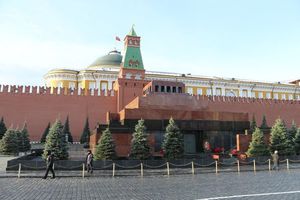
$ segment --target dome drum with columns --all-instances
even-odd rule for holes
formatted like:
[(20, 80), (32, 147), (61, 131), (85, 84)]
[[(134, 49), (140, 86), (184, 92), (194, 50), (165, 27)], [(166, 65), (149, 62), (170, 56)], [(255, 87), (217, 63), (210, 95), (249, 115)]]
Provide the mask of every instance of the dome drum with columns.
[[(274, 83), (263, 82), (248, 80), (243, 80), (232, 78), (209, 77), (187, 74), (145, 71), (145, 80), (154, 80), (177, 81), (183, 82), (185, 85), (185, 92), (194, 95), (206, 95), (229, 96), (250, 97), (254, 98), (271, 99), (300, 100), (300, 81), (298, 80), (287, 83), (282, 83), (278, 82)], [(79, 71), (68, 69), (52, 69), (44, 76), (46, 87), (62, 87), (69, 88), (98, 89), (107, 91), (113, 89), (113, 85), (118, 76), (121, 66), (125, 66), (129, 68), (145, 69), (144, 68), (140, 52), (135, 52), (140, 49), (134, 46), (140, 46), (140, 38), (136, 36), (134, 29), (132, 28), (124, 42), (130, 47), (127, 53), (128, 57), (124, 58), (120, 52), (116, 50), (111, 51), (106, 55), (100, 57), (85, 69)], [(132, 55), (139, 55), (140, 58), (134, 59), (129, 56)]]

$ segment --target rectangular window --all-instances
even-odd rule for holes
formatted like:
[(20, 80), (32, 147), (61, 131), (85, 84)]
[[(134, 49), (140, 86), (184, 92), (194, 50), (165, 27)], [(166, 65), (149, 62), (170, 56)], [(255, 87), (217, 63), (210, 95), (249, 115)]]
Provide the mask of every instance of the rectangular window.
[(251, 97), (254, 98), (256, 98), (255, 92), (253, 90), (251, 93)]
[(269, 92), (266, 93), (266, 98), (269, 99), (271, 99), (271, 93)]
[(197, 88), (197, 95), (202, 95), (202, 88)]
[(192, 95), (193, 93), (193, 88), (189, 87), (187, 89), (187, 93)]
[(69, 82), (69, 88), (74, 89), (75, 87), (75, 83), (73, 82)]
[(60, 88), (64, 87), (63, 86), (63, 81), (62, 83), (61, 81), (57, 83), (57, 87)]
[(107, 82), (101, 82), (101, 90), (107, 91), (105, 90), (107, 90), (107, 86), (108, 86)]
[(159, 86), (157, 85), (155, 85), (155, 92), (159, 92)]
[(278, 99), (278, 93), (274, 93), (274, 99)]
[(297, 95), (296, 98), (298, 100), (300, 100), (300, 95)]
[(206, 95), (212, 95), (212, 90), (209, 88), (207, 88), (206, 91)]
[(171, 87), (169, 86), (167, 86), (167, 92), (170, 93), (171, 91)]
[(90, 82), (89, 85), (89, 89), (95, 89), (95, 84), (96, 86), (95, 82)]
[(222, 92), (222, 89), (220, 88), (216, 88), (216, 94), (217, 96), (221, 96)]
[(289, 100), (293, 100), (293, 95), (291, 94), (289, 94)]
[(284, 100), (286, 99), (286, 94), (281, 94), (281, 99)]
[(161, 92), (165, 92), (165, 86), (161, 86)]
[(176, 87), (174, 85), (172, 88), (172, 92), (175, 93), (176, 93)]
[(258, 94), (258, 98), (263, 98), (263, 92), (259, 92)]
[(243, 90), (242, 93), (242, 97), (248, 97), (248, 91), (247, 90)]

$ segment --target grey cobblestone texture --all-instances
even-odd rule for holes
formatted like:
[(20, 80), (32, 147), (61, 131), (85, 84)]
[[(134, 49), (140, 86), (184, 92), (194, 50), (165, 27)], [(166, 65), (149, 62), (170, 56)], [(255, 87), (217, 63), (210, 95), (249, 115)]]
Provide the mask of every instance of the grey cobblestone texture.
[[(300, 191), (300, 170), (294, 170), (289, 172), (284, 170), (270, 172), (266, 171), (257, 172), (227, 173), (221, 173), (217, 175), (212, 173), (192, 175), (191, 174), (164, 176), (166, 175), (141, 177), (136, 176), (106, 177), (87, 177), (83, 179), (78, 177), (68, 178), (60, 178), (43, 180), (40, 178), (0, 178), (0, 199), (15, 200), (33, 200), (37, 199), (47, 200), (68, 199), (66, 200), (81, 199), (91, 200), (96, 199), (106, 199), (104, 200), (117, 199), (136, 200), (143, 199), (147, 200), (174, 199), (201, 199), (209, 197), (228, 196), (235, 195), (261, 193), (292, 191)], [(300, 193), (288, 194), (253, 197), (233, 198), (236, 199), (270, 199), (274, 200), (278, 199), (282, 200), (287, 199), (300, 199)]]

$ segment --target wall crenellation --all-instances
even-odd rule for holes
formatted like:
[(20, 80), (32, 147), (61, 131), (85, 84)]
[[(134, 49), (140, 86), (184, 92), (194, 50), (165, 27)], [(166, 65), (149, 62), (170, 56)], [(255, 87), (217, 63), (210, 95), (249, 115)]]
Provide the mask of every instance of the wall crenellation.
[(36, 95), (57, 95), (78, 96), (106, 96), (111, 97), (109, 96), (114, 96), (115, 92), (112, 90), (108, 90), (90, 89), (86, 89), (78, 88), (80, 89), (74, 88), (63, 88), (57, 87), (53, 88), (41, 86), (33, 86), (13, 85), (0, 85), (0, 94), (25, 94)]
[(270, 99), (262, 99), (247, 97), (237, 97), (219, 96), (215, 96), (197, 95), (191, 95), (198, 100), (202, 101), (206, 101), (220, 103), (245, 103), (254, 104), (252, 103), (261, 104), (283, 104), (287, 105), (288, 104), (292, 105), (295, 104), (299, 105), (300, 104), (300, 100), (288, 100)]

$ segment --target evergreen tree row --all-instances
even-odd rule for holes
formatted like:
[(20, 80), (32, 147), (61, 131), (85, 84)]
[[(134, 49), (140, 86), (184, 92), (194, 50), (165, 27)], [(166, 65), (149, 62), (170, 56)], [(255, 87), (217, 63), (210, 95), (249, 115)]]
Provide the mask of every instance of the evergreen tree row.
[[(164, 153), (164, 157), (167, 159), (177, 159), (183, 157), (184, 149), (184, 145), (183, 136), (175, 123), (175, 121), (171, 118), (167, 127), (166, 128), (166, 132), (164, 135), (164, 140), (162, 146)], [(148, 159), (151, 155), (149, 143), (148, 139), (148, 135), (146, 132), (146, 127), (143, 119), (140, 119), (135, 127), (135, 131), (132, 136), (130, 157), (134, 159), (144, 160)], [(96, 160), (110, 160), (115, 158), (115, 146), (113, 138), (111, 133), (108, 128), (104, 130), (98, 142), (98, 145), (96, 146), (95, 157)]]
[(271, 132), (269, 140), (269, 145), (266, 144), (264, 140), (263, 133), (258, 127), (255, 127), (255, 130), (252, 135), (252, 140), (249, 146), (247, 153), (250, 156), (260, 156), (273, 154), (276, 149), (280, 155), (291, 155), (300, 154), (300, 128), (297, 128), (296, 124), (293, 121), (291, 128), (288, 130), (283, 120), (277, 119), (271, 129)]
[[(26, 124), (26, 122), (21, 130), (17, 129), (10, 128), (6, 130), (2, 137), (0, 141), (0, 152), (4, 154), (16, 154), (20, 152), (26, 152), (30, 150), (31, 148), (30, 139), (29, 141), (29, 136)], [(7, 129), (6, 128), (2, 117), (1, 122), (0, 129), (3, 130)]]
[[(65, 140), (69, 142), (69, 143), (73, 143), (73, 139), (72, 135), (70, 131), (69, 120), (69, 116), (67, 116), (66, 120), (63, 126), (63, 130), (62, 130)], [(45, 143), (46, 142), (46, 138), (50, 130), (50, 121), (47, 125), (47, 126), (44, 131), (40, 140), (41, 143)]]

